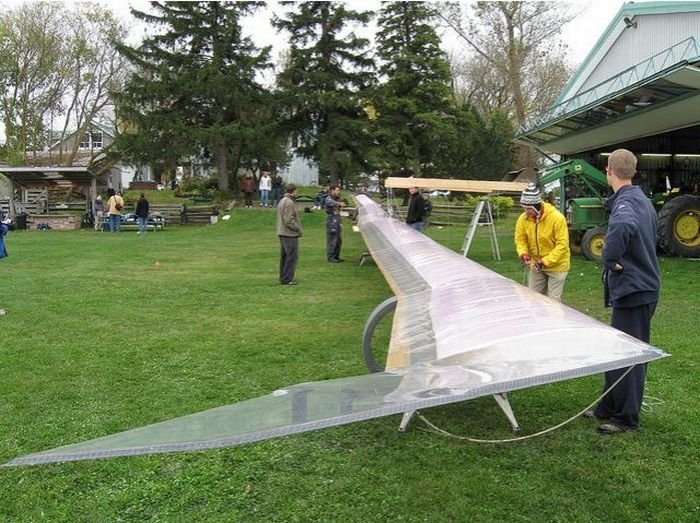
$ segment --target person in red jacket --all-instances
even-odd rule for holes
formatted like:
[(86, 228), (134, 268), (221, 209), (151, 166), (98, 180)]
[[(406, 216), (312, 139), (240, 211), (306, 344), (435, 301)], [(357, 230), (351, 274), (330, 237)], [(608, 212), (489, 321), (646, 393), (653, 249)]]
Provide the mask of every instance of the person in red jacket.
[(252, 208), (252, 201), (253, 195), (256, 190), (256, 185), (255, 180), (251, 172), (249, 171), (242, 180), (241, 185), (241, 190), (244, 194), (245, 208)]

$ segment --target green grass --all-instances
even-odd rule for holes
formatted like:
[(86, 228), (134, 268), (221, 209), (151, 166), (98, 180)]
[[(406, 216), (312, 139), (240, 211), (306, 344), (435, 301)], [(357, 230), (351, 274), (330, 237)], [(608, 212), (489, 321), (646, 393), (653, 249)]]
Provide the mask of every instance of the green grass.
[[(324, 263), (324, 214), (304, 214), (297, 288), (277, 285), (278, 242), (274, 232), (274, 212), (234, 210), (231, 220), (212, 227), (171, 229), (143, 236), (82, 231), (14, 232), (6, 238), (10, 257), (0, 261), (0, 306), (9, 311), (0, 321), (0, 461), (260, 395), (290, 384), (366, 373), (361, 354), (361, 330), (371, 310), (391, 293), (374, 264), (356, 265), (364, 248), (360, 235), (344, 230), (343, 264)], [(700, 305), (699, 261), (662, 258), (664, 289), (653, 327), (653, 343), (674, 356), (650, 366), (646, 393), (665, 401), (644, 414), (642, 431), (613, 437), (597, 435), (593, 421), (580, 419), (545, 437), (504, 445), (465, 443), (428, 433), (415, 420), (404, 435), (397, 432), (399, 415), (230, 449), (18, 468), (0, 468), (0, 521), (222, 521), (412, 521), (699, 521), (700, 442), (698, 310)], [(594, 376), (510, 394), (511, 403), (525, 435), (569, 418), (596, 398), (600, 391), (601, 377)], [(459, 434), (489, 438), (511, 437), (507, 421), (490, 397), (428, 410), (424, 414), (437, 425)], [(565, 303), (607, 322), (610, 313), (602, 307), (599, 266), (576, 256), (564, 295)], [(492, 261), (486, 230), (479, 230), (471, 258), (517, 281), (523, 278), (512, 247), (512, 218), (498, 225), (503, 262)], [(427, 234), (458, 250), (466, 228), (427, 228)]]

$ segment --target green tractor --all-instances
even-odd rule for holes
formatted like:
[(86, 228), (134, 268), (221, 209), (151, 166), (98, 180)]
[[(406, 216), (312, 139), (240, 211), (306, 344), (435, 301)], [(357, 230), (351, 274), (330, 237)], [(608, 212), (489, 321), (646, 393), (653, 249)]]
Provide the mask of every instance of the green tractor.
[[(558, 208), (566, 216), (569, 227), (571, 247), (573, 252), (582, 252), (589, 260), (600, 261), (607, 227), (608, 216), (603, 207), (603, 202), (611, 193), (605, 174), (585, 161), (577, 159), (563, 162), (549, 167), (541, 172), (539, 183), (544, 186), (559, 180), (560, 186)], [(688, 193), (683, 194), (676, 189), (654, 195), (652, 199), (658, 211), (658, 245), (668, 254), (684, 257), (700, 257), (700, 195)]]

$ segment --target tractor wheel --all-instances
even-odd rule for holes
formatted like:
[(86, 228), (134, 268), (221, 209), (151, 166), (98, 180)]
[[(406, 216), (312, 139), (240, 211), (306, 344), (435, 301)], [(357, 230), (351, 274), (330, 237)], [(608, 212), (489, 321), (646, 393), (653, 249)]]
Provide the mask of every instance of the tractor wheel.
[(687, 194), (668, 199), (659, 212), (658, 219), (658, 237), (659, 243), (666, 253), (683, 257), (700, 257), (700, 196)]
[(607, 231), (607, 227), (597, 227), (587, 230), (584, 234), (581, 242), (582, 250), (586, 258), (592, 261), (601, 262), (605, 236)]
[(570, 242), (569, 243), (570, 250), (572, 254), (581, 254), (582, 252), (581, 239), (582, 241), (582, 235), (580, 231), (576, 231), (570, 230), (569, 235)]

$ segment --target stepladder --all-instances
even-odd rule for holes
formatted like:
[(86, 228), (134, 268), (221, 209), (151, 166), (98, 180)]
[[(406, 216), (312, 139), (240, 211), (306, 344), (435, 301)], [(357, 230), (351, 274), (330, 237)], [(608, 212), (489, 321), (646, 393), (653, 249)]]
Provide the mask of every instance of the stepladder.
[(466, 258), (477, 230), (481, 227), (486, 227), (489, 231), (492, 255), (494, 259), (500, 261), (501, 259), (500, 253), (493, 216), (492, 203), (486, 198), (481, 198), (478, 203), (473, 214), (466, 233), (461, 250), (461, 251)]

